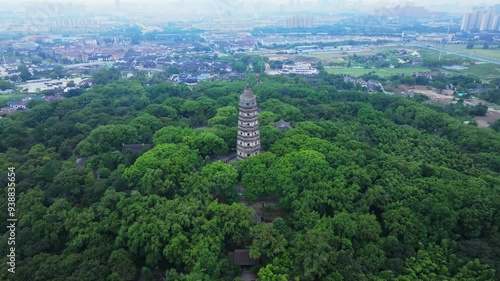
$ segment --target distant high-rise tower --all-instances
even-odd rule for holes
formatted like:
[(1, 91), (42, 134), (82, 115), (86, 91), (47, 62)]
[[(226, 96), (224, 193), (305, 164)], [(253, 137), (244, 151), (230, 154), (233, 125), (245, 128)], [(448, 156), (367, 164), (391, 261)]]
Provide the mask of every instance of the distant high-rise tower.
[(313, 25), (313, 18), (310, 16), (293, 16), (295, 17), (287, 18), (285, 21), (285, 28), (311, 28)]
[(500, 15), (498, 15), (494, 18), (491, 28), (492, 31), (500, 31)]
[(480, 31), (487, 31), (494, 30), (494, 28), (492, 27), (494, 19), (495, 19), (495, 14), (490, 12), (483, 15), (480, 26)]
[(462, 31), (469, 31), (469, 26), (471, 21), (472, 13), (469, 12), (464, 14), (462, 19), (461, 28)]
[(247, 85), (243, 93), (240, 97), (238, 125), (237, 148), (237, 160), (241, 160), (259, 153), (261, 148), (260, 143), (260, 137), (258, 117), (258, 110), (256, 101), (256, 97), (252, 92), (249, 86)]
[(497, 29), (495, 25), (495, 19), (497, 15), (494, 6), (490, 8), (476, 8), (472, 11), (464, 14), (462, 20), (461, 30), (467, 32), (474, 31), (472, 32), (483, 31), (494, 31)]

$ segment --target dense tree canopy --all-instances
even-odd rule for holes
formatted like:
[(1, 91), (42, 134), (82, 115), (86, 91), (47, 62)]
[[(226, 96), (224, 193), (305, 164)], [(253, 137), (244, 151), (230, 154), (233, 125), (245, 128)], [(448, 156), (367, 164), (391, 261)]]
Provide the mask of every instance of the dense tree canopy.
[[(323, 74), (316, 86), (307, 85), (303, 79), (261, 76), (253, 90), (259, 100), (262, 152), (241, 161), (225, 163), (212, 160), (217, 156), (236, 151), (238, 99), (244, 87), (242, 82), (203, 83), (190, 89), (165, 83), (149, 84), (120, 78), (114, 69), (98, 71), (93, 77), (98, 86), (60, 101), (35, 103), (27, 110), (0, 119), (0, 185), (7, 186), (7, 167), (15, 167), (18, 227), (16, 249), (18, 257), (15, 275), (4, 270), (0, 272), (0, 280), (79, 280), (162, 280), (236, 280), (242, 270), (228, 259), (228, 252), (246, 247), (258, 264), (251, 269), (263, 281), (306, 280), (500, 280), (500, 137), (498, 122), (486, 129), (465, 125), (450, 115), (465, 109), (458, 105), (446, 109), (434, 108), (401, 97), (352, 91), (338, 76)], [(261, 61), (250, 56), (239, 59), (242, 72), (249, 66), (256, 72), (262, 71)], [(290, 122), (294, 129), (279, 131), (273, 123), (281, 119)], [(121, 151), (124, 145), (152, 144), (140, 151)], [(1, 208), (7, 210), (7, 189), (2, 189)], [(0, 262), (7, 264), (6, 247), (2, 247)], [(466, 108), (480, 114), (484, 107)], [(7, 214), (1, 211), (0, 219), (7, 221)]]

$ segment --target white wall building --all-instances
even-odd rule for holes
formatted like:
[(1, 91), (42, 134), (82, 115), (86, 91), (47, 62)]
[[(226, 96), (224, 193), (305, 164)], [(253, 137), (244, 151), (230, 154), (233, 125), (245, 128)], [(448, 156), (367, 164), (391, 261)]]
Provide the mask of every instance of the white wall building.
[(293, 65), (283, 65), (283, 70), (282, 68), (281, 73), (286, 74), (310, 75), (314, 75), (319, 73), (319, 71), (310, 64), (308, 63), (296, 63)]

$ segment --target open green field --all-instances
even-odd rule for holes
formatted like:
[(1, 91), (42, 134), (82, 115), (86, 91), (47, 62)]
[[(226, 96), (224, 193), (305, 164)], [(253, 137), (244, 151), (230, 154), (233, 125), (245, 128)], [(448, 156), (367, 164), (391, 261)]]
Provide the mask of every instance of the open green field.
[(500, 65), (496, 65), (494, 64), (477, 62), (476, 64), (468, 66), (467, 65), (468, 69), (455, 71), (457, 70), (445, 70), (445, 72), (452, 73), (466, 73), (469, 75), (477, 77), (481, 79), (488, 80), (490, 80), (496, 78), (500, 78)]
[(456, 64), (460, 64), (466, 62), (473, 62), (476, 60), (469, 58), (468, 58), (461, 56), (444, 52), (441, 52), (441, 56), (439, 51), (425, 48), (413, 47), (410, 49), (418, 51), (422, 59), (427, 60), (439, 60), (442, 62), (446, 65), (446, 62), (449, 62), (449, 65)]
[[(500, 65), (490, 64), (492, 63), (477, 62), (476, 60), (475, 64), (470, 65), (466, 70), (454, 70), (442, 69), (440, 70), (451, 74), (466, 73), (469, 75), (477, 77), (481, 79), (488, 80), (500, 77)], [(391, 69), (387, 68), (383, 69), (362, 69), (354, 68), (326, 69), (328, 73), (339, 74), (348, 74), (358, 76), (373, 71), (378, 75), (382, 77), (389, 77), (394, 74), (400, 73), (409, 74), (420, 71), (430, 71), (426, 68), (422, 68), (416, 67), (414, 68), (397, 68)], [(424, 48), (414, 47), (407, 47), (401, 46), (399, 47), (385, 47), (371, 50), (374, 53), (387, 52), (391, 50), (405, 48), (417, 51), (421, 56), (421, 58), (429, 60), (439, 60), (439, 51)], [(450, 64), (465, 62), (473, 62), (475, 60), (451, 54), (447, 54), (443, 52), (441, 55), (441, 61), (450, 61)], [(497, 52), (494, 56), (500, 56), (500, 50), (484, 50), (476, 50), (480, 56), (479, 52)], [(465, 50), (465, 46), (452, 46), (455, 47), (463, 47)], [(392, 54), (388, 57), (397, 56)]]
[[(326, 72), (332, 74), (343, 74), (356, 76), (360, 76), (371, 72), (375, 72), (375, 74), (385, 78), (390, 77), (395, 74), (401, 74), (410, 75), (415, 72), (425, 72), (431, 70), (427, 68), (412, 67), (414, 68), (386, 68), (380, 69), (368, 68), (370, 69), (362, 68), (325, 68)], [(456, 73), (456, 74), (463, 73), (477, 77), (481, 79), (489, 80), (500, 77), (500, 66), (492, 64), (484, 63), (485, 64), (480, 63), (468, 66), (468, 69), (462, 70), (455, 70), (441, 69), (441, 71), (451, 74)]]
[[(456, 62), (474, 62), (474, 64), (467, 66), (467, 69), (461, 70), (447, 70), (442, 69), (442, 71), (452, 74), (453, 73), (465, 73), (485, 80), (489, 80), (500, 77), (500, 65), (495, 64), (476, 61), (473, 59), (463, 57), (452, 54), (447, 54), (443, 52), (441, 55), (441, 61), (450, 61), (450, 64), (456, 64)], [(430, 60), (439, 60), (439, 51), (428, 49), (418, 48), (414, 48), (421, 54), (422, 58)], [(475, 50), (479, 52), (474, 55), (485, 57), (487, 56), (480, 54), (481, 51), (488, 52), (492, 51), (490, 58), (494, 58), (496, 56), (500, 58), (500, 50), (482, 50)], [(453, 50), (448, 47), (461, 48), (467, 50), (464, 45), (456, 46), (446, 46), (451, 51), (458, 51), (462, 50)], [(469, 53), (471, 55), (473, 54)]]
[(376, 69), (372, 68), (368, 69), (364, 68), (325, 68), (326, 71), (331, 74), (343, 74), (356, 76), (360, 76), (368, 73), (373, 72), (381, 77), (390, 77), (395, 74), (401, 74), (410, 75), (415, 72), (420, 72), (431, 71), (426, 68), (390, 68)]
[(358, 51), (353, 52), (353, 51), (344, 52), (326, 53), (301, 54), (300, 56), (320, 59), (324, 62), (332, 62), (330, 61), (338, 62), (338, 59), (341, 58), (351, 56), (354, 54), (362, 56), (367, 56), (376, 54), (381, 53), (385, 53), (393, 50), (403, 48), (401, 47), (373, 47), (371, 46), (366, 49)]
[[(355, 52), (359, 56), (366, 56), (381, 53), (385, 53), (388, 59), (392, 60), (406, 56), (391, 52), (391, 51), (404, 49), (416, 51), (420, 54), (420, 58), (427, 61), (436, 61), (440, 60), (444, 65), (461, 65), (466, 62), (474, 63), (464, 70), (455, 70), (441, 69), (441, 71), (452, 74), (464, 73), (481, 79), (488, 80), (500, 77), (500, 65), (475, 61), (474, 59), (464, 57), (453, 54), (449, 54), (435, 50), (416, 46), (404, 45), (399, 46), (370, 46), (368, 50)], [(369, 68), (324, 68), (328, 73), (335, 74), (346, 74), (355, 76), (359, 76), (373, 71), (378, 75), (382, 77), (389, 77), (395, 74), (402, 73), (408, 75), (414, 72), (420, 72), (429, 71), (429, 69), (424, 67), (410, 67), (406, 68), (396, 68), (392, 69), (388, 68), (379, 69)], [(341, 65), (347, 61), (347, 56), (352, 56), (354, 52), (339, 52), (335, 53), (322, 53), (291, 55), (284, 55), (288, 58), (293, 60), (300, 58), (304, 61), (320, 60), (326, 65), (331, 62)], [(500, 50), (494, 46), (490, 49), (479, 49), (479, 45), (474, 49), (466, 49), (464, 45), (450, 45), (445, 47), (451, 51), (495, 59), (500, 59)], [(352, 62), (352, 66), (362, 66), (364, 65)]]
[[(436, 60), (441, 59), (441, 61), (447, 61), (460, 62), (473, 61), (472, 59), (466, 58), (459, 56), (442, 52), (440, 57), (439, 51), (423, 48), (416, 46), (410, 46), (402, 45), (400, 46), (379, 46), (371, 46), (368, 50), (356, 52), (348, 52), (326, 53), (320, 53), (297, 55), (302, 57), (320, 59), (323, 63), (334, 62), (339, 62), (342, 58), (346, 58), (355, 54), (361, 56), (365, 56), (374, 55), (379, 53), (383, 53), (387, 55), (387, 58), (392, 59), (407, 57), (409, 55), (403, 55), (395, 53), (391, 51), (405, 49), (409, 50), (416, 51), (420, 54), (420, 58), (427, 60)], [(500, 56), (500, 51), (496, 50), (499, 54)]]
[(492, 45), (489, 49), (482, 49), (482, 45), (477, 45), (472, 49), (468, 49), (467, 50), (466, 45), (447, 45), (445, 48), (448, 50), (453, 51), (458, 53), (462, 53), (470, 55), (474, 55), (480, 57), (489, 58), (493, 59), (500, 60), (500, 50), (496, 45)]

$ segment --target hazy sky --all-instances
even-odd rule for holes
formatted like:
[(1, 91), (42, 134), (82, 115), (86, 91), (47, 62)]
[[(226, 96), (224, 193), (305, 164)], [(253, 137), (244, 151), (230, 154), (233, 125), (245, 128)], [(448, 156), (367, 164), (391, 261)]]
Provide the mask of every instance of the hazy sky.
[[(209, 8), (222, 9), (226, 8), (230, 10), (240, 7), (249, 8), (261, 12), (266, 12), (266, 7), (272, 7), (274, 11), (279, 4), (284, 4), (286, 10), (290, 11), (289, 9), (296, 11), (303, 9), (307, 10), (316, 7), (317, 2), (330, 2), (332, 7), (345, 11), (351, 8), (366, 11), (372, 11), (376, 8), (387, 7), (409, 4), (425, 6), (432, 11), (443, 11), (463, 13), (468, 11), (474, 6), (490, 6), (496, 4), (500, 4), (500, 0), (480, 0), (476, 1), (464, 0), (415, 0), (411, 1), (399, 0), (118, 0), (122, 6), (131, 6), (126, 4), (137, 4), (139, 8), (161, 5), (167, 9), (176, 6), (168, 6), (181, 2), (183, 3), (181, 9), (198, 9), (205, 10)], [(9, 10), (24, 9), (24, 5), (19, 3), (31, 3), (35, 5), (52, 4), (62, 4), (85, 5), (89, 7), (110, 6), (115, 4), (115, 0), (1, 0), (0, 10)], [(289, 4), (299, 2), (301, 3), (300, 7)], [(235, 4), (235, 2), (243, 3), (245, 4)], [(359, 2), (363, 3), (361, 6)]]
[[(416, 4), (432, 5), (450, 3), (458, 3), (462, 5), (470, 5), (471, 2), (475, 5), (482, 5), (480, 4), (489, 5), (500, 4), (500, 0), (490, 0), (474, 1), (460, 0), (462, 1), (452, 0), (421, 0), (415, 1), (393, 0), (361, 0), (366, 4), (389, 3), (387, 2), (393, 3), (404, 4), (408, 2), (412, 2)], [(62, 3), (95, 4), (113, 4), (116, 0), (2, 0), (1, 2), (15, 3), (24, 2), (47, 3)], [(148, 1), (140, 0), (118, 0), (122, 3), (136, 3), (140, 4), (149, 3), (164, 3), (175, 2), (179, 0), (146, 0)], [(274, 0), (270, 1), (254, 0), (245, 0), (246, 3), (253, 2), (267, 2), (271, 4), (281, 3), (286, 4), (290, 2), (289, 0)], [(234, 2), (230, 0), (184, 0), (184, 2), (203, 2), (207, 3), (216, 2)], [(301, 0), (302, 3), (318, 2), (318, 0)], [(334, 3), (337, 0), (329, 0)]]

